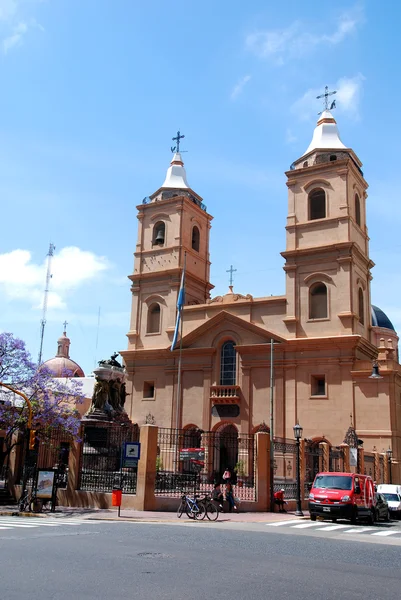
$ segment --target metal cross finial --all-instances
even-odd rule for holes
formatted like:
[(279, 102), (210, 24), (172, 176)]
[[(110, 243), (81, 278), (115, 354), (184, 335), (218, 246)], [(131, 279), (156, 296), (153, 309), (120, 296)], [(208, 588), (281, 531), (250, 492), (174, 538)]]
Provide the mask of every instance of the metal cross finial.
[(237, 271), (237, 269), (234, 269), (232, 265), (231, 264), (230, 269), (226, 270), (226, 272), (230, 273), (230, 286), (234, 285), (233, 284), (233, 273)]
[[(337, 93), (337, 91), (328, 92), (329, 89), (328, 86), (325, 86), (325, 93), (320, 95), (315, 98), (320, 99), (324, 98), (323, 103), (324, 101), (324, 110), (328, 110), (329, 106), (329, 96), (333, 95)], [(335, 100), (331, 103), (330, 110), (336, 107)], [(317, 114), (320, 114), (324, 111), (321, 111), (321, 112)]]
[(65, 320), (63, 324), (64, 328), (64, 333), (66, 333), (66, 328), (68, 324), (67, 320), (66, 322)]
[(180, 140), (186, 137), (184, 136), (186, 135), (181, 135), (179, 130), (177, 133), (177, 136), (172, 138), (172, 141), (176, 141), (176, 146), (172, 146), (171, 148), (171, 152), (173, 153), (178, 152), (179, 154), (180, 150)]

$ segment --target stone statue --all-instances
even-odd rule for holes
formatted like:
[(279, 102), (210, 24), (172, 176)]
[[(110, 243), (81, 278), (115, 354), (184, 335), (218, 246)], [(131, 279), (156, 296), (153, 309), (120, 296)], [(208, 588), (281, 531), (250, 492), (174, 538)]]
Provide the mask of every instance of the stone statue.
[(102, 360), (98, 362), (99, 366), (103, 366), (105, 365), (112, 366), (116, 367), (123, 368), (122, 366), (116, 359), (119, 353), (115, 352), (111, 357), (111, 358), (107, 360)]
[(130, 395), (126, 391), (126, 384), (124, 383), (121, 384), (120, 395), (120, 404), (123, 409), (124, 409), (125, 401), (126, 401), (126, 397)]
[(113, 409), (117, 411), (122, 409), (121, 408), (120, 403), (121, 387), (121, 383), (120, 379), (115, 379), (117, 380), (112, 380), (109, 382), (110, 398), (110, 403)]
[(93, 393), (92, 398), (92, 402), (89, 411), (91, 413), (97, 410), (103, 411), (105, 406), (108, 402), (109, 390), (108, 382), (100, 379), (96, 376), (96, 382)]

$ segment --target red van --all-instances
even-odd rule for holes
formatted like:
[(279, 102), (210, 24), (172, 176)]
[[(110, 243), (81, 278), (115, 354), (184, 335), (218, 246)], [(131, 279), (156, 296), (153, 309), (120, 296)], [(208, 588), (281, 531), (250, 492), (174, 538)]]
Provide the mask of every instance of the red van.
[(335, 521), (339, 518), (342, 519), (349, 519), (353, 525), (359, 519), (363, 519), (367, 520), (369, 524), (373, 524), (375, 519), (375, 499), (374, 482), (370, 476), (359, 474), (335, 472), (323, 472), (317, 474), (309, 495), (309, 509), (311, 521), (315, 521), (318, 516)]

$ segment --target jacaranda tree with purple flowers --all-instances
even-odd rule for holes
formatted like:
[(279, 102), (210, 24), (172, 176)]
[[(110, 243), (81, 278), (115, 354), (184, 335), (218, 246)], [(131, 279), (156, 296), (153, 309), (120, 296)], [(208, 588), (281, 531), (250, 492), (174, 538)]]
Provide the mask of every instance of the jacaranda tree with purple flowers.
[[(43, 443), (50, 443), (52, 432), (56, 429), (71, 439), (78, 439), (80, 422), (77, 405), (83, 402), (82, 389), (81, 383), (72, 377), (71, 373), (65, 372), (65, 378), (55, 378), (49, 370), (42, 365), (39, 369), (33, 362), (24, 342), (9, 333), (0, 333), (0, 381), (25, 394), (31, 402), (33, 415), (32, 428), (36, 430), (36, 438)], [(0, 387), (0, 431), (4, 431), (3, 448), (0, 443), (0, 468), (15, 445), (22, 443), (27, 428), (28, 416), (28, 408), (25, 402), (18, 396), (4, 387)]]

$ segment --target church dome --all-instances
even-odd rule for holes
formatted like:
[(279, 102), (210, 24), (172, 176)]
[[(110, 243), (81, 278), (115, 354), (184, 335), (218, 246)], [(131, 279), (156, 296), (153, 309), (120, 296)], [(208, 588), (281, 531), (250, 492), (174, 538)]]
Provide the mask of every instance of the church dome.
[(379, 308), (373, 305), (371, 307), (372, 326), (377, 327), (386, 328), (395, 331), (394, 327), (387, 315)]
[(43, 365), (47, 367), (52, 373), (56, 377), (85, 377), (84, 373), (80, 366), (74, 361), (69, 358), (61, 357), (57, 356), (44, 362)]
[(62, 336), (57, 341), (57, 345), (58, 349), (55, 357), (44, 362), (42, 366), (46, 366), (52, 373), (54, 377), (85, 377), (84, 372), (78, 364), (69, 357), (70, 340), (67, 336), (65, 330)]

